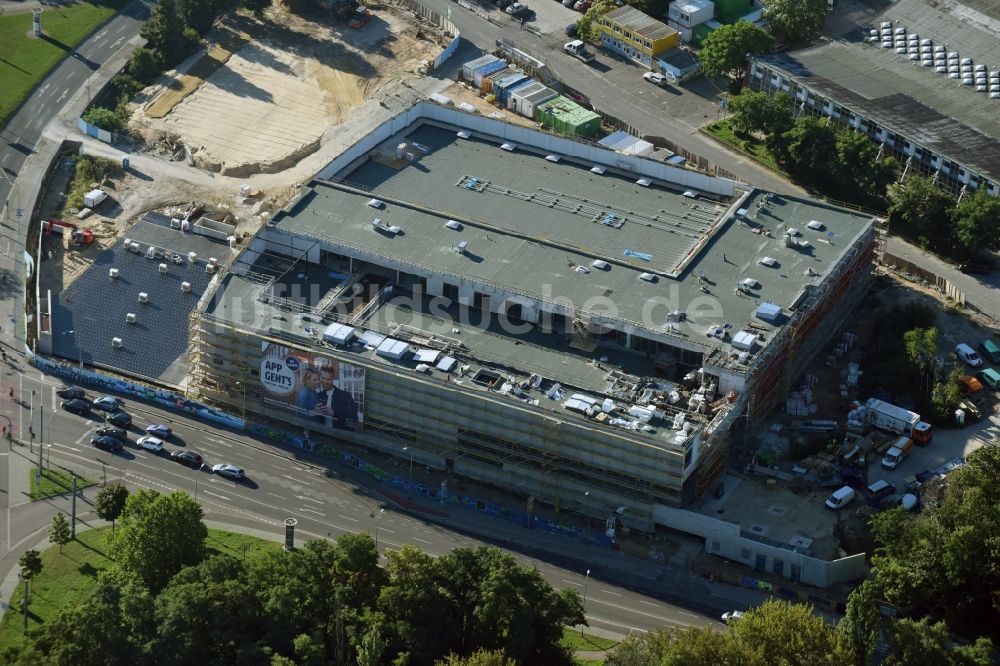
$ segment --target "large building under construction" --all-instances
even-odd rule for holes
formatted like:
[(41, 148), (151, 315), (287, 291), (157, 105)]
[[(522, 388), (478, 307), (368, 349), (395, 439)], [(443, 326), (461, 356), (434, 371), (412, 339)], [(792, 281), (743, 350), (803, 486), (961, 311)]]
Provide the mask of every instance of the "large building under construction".
[(868, 283), (876, 236), (875, 220), (822, 203), (739, 188), (730, 182), (427, 103), (417, 105), (382, 125), (326, 168), (253, 237), (230, 266), (223, 266), (192, 317), (192, 386), (202, 397), (228, 406), (235, 413), (260, 413), (310, 432), (324, 432), (549, 503), (603, 518), (615, 512), (633, 529), (652, 530), (659, 507), (683, 507), (718, 489), (730, 444), (773, 407), (861, 298)]

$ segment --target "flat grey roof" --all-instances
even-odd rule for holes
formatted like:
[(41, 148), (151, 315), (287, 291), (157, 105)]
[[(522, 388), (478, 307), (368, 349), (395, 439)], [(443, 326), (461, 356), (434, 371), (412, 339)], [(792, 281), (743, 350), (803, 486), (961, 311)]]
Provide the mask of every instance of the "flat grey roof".
[[(809, 49), (763, 57), (759, 60), (781, 69), (803, 84), (921, 145), (975, 170), (994, 181), (1000, 181), (1000, 101), (935, 71), (889, 48), (866, 42), (835, 41)], [(882, 21), (893, 21), (893, 29), (901, 27), (923, 39), (932, 39), (934, 46), (945, 45), (949, 53), (958, 52), (960, 58), (971, 58), (974, 65), (984, 64), (990, 72), (1000, 68), (1000, 20), (950, 1), (933, 8), (922, 0), (901, 0), (872, 22), (872, 27), (879, 28)]]
[[(308, 195), (288, 213), (278, 213), (273, 221), (279, 228), (328, 240), (348, 254), (406, 266), (421, 267), (452, 282), (464, 279), (541, 301), (559, 299), (595, 313), (611, 314), (650, 330), (664, 332), (668, 312), (679, 309), (688, 313), (689, 324), (674, 332), (702, 346), (719, 344), (704, 334), (708, 326), (729, 323), (738, 328), (751, 319), (758, 304), (767, 299), (787, 309), (806, 285), (818, 284), (848, 246), (870, 226), (871, 218), (808, 200), (774, 196), (757, 211), (757, 204), (766, 195), (757, 192), (743, 204), (751, 210), (752, 224), (741, 223), (734, 214), (722, 222), (679, 279), (661, 277), (653, 283), (639, 279), (642, 272), (662, 267), (661, 255), (676, 256), (676, 242), (688, 251), (699, 238), (691, 237), (696, 227), (705, 230), (723, 218), (723, 207), (704, 201), (695, 202), (657, 187), (644, 188), (620, 177), (594, 175), (585, 168), (522, 151), (509, 152), (485, 141), (464, 141), (450, 131), (425, 127), (407, 137), (433, 149), (419, 161), (396, 169), (369, 160), (345, 177), (372, 190), (362, 194), (334, 184), (314, 183)], [(621, 228), (608, 227), (574, 211), (574, 207), (589, 202), (599, 210), (616, 210), (628, 218)], [(675, 220), (679, 227), (633, 219), (635, 210), (653, 213), (666, 210), (689, 217)], [(786, 228), (798, 228), (812, 244), (808, 251), (784, 246), (781, 235)], [(508, 195), (507, 188), (535, 197), (556, 191), (561, 201), (581, 202), (569, 206), (545, 204)], [(465, 173), (477, 174), (496, 188), (480, 192), (460, 186)], [(737, 293), (735, 284), (750, 276), (763, 286), (748, 295)], [(626, 247), (653, 256), (653, 261), (627, 260), (621, 254)], [(593, 257), (605, 254), (619, 262), (604, 270), (592, 267)], [(395, 200), (379, 210), (367, 205), (372, 196)], [(457, 232), (444, 225), (449, 219), (473, 220)], [(805, 228), (811, 219), (826, 225), (822, 234)], [(758, 263), (766, 256), (777, 260), (772, 269)], [(466, 254), (453, 249), (463, 240), (470, 244)], [(387, 233), (387, 226), (400, 226), (401, 234)], [(759, 226), (770, 231), (770, 236), (754, 233)], [(381, 229), (373, 229), (372, 219), (379, 217)], [(599, 253), (584, 252), (599, 247)]]
[[(149, 245), (184, 255), (182, 266), (161, 258), (153, 260), (125, 249), (123, 238), (97, 254), (92, 265), (59, 294), (53, 294), (52, 313), (53, 353), (64, 358), (76, 360), (179, 386), (187, 375), (188, 316), (206, 290), (212, 275), (205, 271), (205, 257), (214, 256), (222, 261), (233, 253), (227, 244), (199, 235), (177, 231), (162, 225), (155, 214), (148, 214), (147, 218), (136, 223), (127, 234), (129, 240), (139, 242), (143, 253)], [(194, 266), (188, 262), (186, 255), (191, 250), (200, 256)], [(122, 339), (124, 347), (117, 349), (111, 347), (114, 336)], [(149, 302), (143, 305), (137, 298), (140, 291), (148, 294)], [(131, 324), (126, 323), (126, 313), (136, 313), (137, 321)], [(191, 293), (181, 292), (181, 282), (190, 282)], [(119, 277), (113, 280), (109, 275), (110, 268), (119, 268)], [(167, 274), (159, 273), (159, 263), (168, 263)]]

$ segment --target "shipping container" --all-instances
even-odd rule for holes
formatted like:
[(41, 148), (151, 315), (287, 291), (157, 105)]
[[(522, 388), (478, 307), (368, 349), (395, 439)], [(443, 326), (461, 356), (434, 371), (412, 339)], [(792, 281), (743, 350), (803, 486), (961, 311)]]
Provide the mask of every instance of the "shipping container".
[(508, 108), (519, 114), (528, 118), (535, 118), (535, 105), (539, 105), (556, 97), (557, 93), (552, 89), (539, 82), (534, 82), (528, 86), (520, 87), (511, 92)]
[(545, 127), (569, 136), (576, 136), (593, 137), (599, 133), (601, 126), (601, 118), (597, 113), (587, 110), (566, 97), (559, 96), (535, 107), (535, 120), (539, 122)]

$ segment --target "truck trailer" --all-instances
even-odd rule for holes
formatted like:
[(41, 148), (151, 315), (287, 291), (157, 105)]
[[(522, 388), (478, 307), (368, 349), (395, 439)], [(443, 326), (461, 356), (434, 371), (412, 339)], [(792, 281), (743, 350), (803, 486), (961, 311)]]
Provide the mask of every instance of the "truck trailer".
[(920, 415), (887, 402), (872, 398), (865, 403), (867, 410), (867, 421), (870, 426), (896, 435), (911, 437), (916, 444), (925, 445), (932, 440), (933, 428), (930, 424), (922, 421)]

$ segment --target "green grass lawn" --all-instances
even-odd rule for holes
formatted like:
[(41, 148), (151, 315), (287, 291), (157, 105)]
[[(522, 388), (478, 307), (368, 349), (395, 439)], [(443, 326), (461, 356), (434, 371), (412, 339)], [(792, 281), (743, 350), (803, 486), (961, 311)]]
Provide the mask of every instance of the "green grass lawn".
[[(34, 467), (29, 471), (30, 479), (30, 496), (33, 501), (67, 493), (72, 491), (72, 474), (60, 469), (44, 469), (40, 483), (38, 483), (36, 473), (38, 468)], [(77, 490), (83, 489), (95, 485), (94, 481), (87, 480), (77, 474)]]
[(99, 0), (93, 3), (83, 3), (60, 8), (47, 9), (42, 12), (42, 28), (47, 38), (31, 38), (32, 12), (0, 16), (0, 114), (0, 126), (4, 125), (21, 103), (54, 66), (99, 26), (126, 4), (128, 0)]
[[(58, 546), (53, 546), (42, 553), (42, 571), (31, 585), (28, 627), (30, 631), (56, 615), (61, 609), (81, 602), (96, 588), (98, 574), (113, 564), (107, 553), (104, 534), (110, 532), (110, 528), (81, 531), (75, 540), (66, 545), (60, 554)], [(209, 529), (206, 543), (209, 555), (223, 553), (241, 559), (253, 560), (271, 552), (281, 551), (281, 543), (241, 534)], [(9, 609), (0, 623), (0, 654), (7, 648), (23, 642), (23, 616), (20, 611), (24, 583), (20, 583), (9, 601)]]
[(581, 634), (580, 631), (572, 628), (566, 627), (563, 632), (563, 635), (559, 644), (571, 650), (597, 651), (609, 649), (617, 645), (618, 641), (597, 636), (585, 633)]
[(771, 169), (777, 172), (787, 176), (778, 164), (774, 156), (768, 149), (763, 142), (755, 138), (745, 139), (736, 136), (728, 121), (722, 120), (703, 126), (702, 131), (719, 141), (734, 148), (740, 152), (744, 153)]

